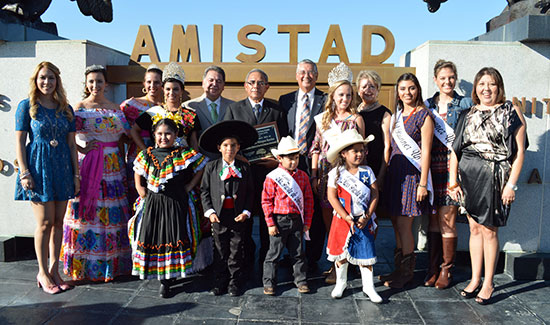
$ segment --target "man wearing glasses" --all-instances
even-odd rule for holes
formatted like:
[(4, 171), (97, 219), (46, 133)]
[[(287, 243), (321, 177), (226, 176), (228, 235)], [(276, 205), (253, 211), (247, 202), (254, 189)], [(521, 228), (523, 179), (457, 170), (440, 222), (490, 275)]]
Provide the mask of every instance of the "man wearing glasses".
[[(248, 97), (240, 101), (230, 104), (224, 116), (224, 120), (239, 120), (247, 122), (254, 126), (272, 122), (276, 122), (280, 138), (284, 137), (288, 135), (288, 127), (286, 113), (280, 109), (277, 103), (270, 99), (264, 97), (269, 87), (267, 74), (263, 71), (259, 69), (253, 69), (247, 74), (244, 86)], [(267, 226), (261, 206), (261, 194), (266, 175), (278, 166), (278, 161), (274, 158), (266, 158), (262, 160), (251, 164), (251, 169), (255, 179), (254, 188), (254, 208), (251, 214), (259, 216), (259, 228), (261, 244), (259, 256), (260, 270), (262, 270), (263, 262), (269, 247), (269, 237)], [(245, 264), (252, 266), (254, 262), (254, 256), (255, 246), (252, 240), (252, 220), (248, 219), (247, 224), (244, 243), (245, 247)]]

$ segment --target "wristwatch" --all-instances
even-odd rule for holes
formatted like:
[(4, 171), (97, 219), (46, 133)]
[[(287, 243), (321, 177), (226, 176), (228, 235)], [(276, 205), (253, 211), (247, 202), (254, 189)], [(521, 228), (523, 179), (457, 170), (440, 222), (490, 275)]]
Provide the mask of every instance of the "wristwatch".
[(517, 185), (509, 183), (505, 183), (507, 184), (505, 185), (514, 191), (517, 191), (518, 187)]

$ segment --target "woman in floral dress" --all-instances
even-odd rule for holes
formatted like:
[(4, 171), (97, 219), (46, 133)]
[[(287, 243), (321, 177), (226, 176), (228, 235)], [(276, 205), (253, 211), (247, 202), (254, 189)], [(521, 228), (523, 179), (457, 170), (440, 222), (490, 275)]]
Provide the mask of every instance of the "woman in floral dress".
[(75, 111), (77, 139), (86, 143), (84, 147), (79, 146), (81, 175), (82, 179), (80, 197), (70, 201), (64, 223), (64, 234), (62, 259), (64, 264), (64, 272), (75, 280), (110, 281), (120, 275), (131, 274), (131, 252), (127, 232), (127, 223), (131, 214), (126, 195), (126, 174), (123, 155), (120, 149), (119, 139), (129, 128), (123, 113), (118, 106), (105, 98), (104, 91), (106, 85), (105, 70), (102, 66), (94, 65), (86, 68), (85, 99), (75, 106), (79, 108)]

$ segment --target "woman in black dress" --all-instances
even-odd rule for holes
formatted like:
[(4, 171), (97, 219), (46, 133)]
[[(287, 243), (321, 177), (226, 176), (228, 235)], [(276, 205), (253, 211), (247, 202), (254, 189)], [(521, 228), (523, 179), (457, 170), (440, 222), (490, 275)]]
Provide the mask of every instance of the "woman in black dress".
[[(493, 281), (499, 248), (498, 235), (498, 227), (505, 226), (509, 213), (511, 204), (515, 199), (515, 192), (525, 156), (526, 140), (526, 124), (518, 107), (505, 100), (503, 78), (495, 68), (483, 68), (475, 75), (472, 99), (475, 105), (460, 115), (456, 130), (457, 135), (453, 147), (459, 161), (458, 167), (455, 160), (451, 159), (450, 195), (457, 201), (461, 195), (464, 199), (463, 204), (467, 212), (470, 231), (470, 253), (472, 269), (472, 277), (469, 284), (460, 294), (465, 298), (474, 298), (480, 304), (487, 304), (494, 290)], [(483, 283), (480, 276), (484, 265), (484, 278)], [(460, 177), (460, 186), (457, 182), (457, 170)]]

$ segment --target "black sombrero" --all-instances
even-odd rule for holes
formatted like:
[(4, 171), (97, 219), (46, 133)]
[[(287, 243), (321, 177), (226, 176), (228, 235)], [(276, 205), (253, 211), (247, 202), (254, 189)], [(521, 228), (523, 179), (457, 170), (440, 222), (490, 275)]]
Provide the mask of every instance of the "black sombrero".
[(222, 121), (211, 126), (202, 133), (199, 139), (199, 146), (202, 150), (214, 153), (218, 152), (217, 146), (225, 139), (229, 137), (237, 138), (239, 142), (241, 149), (247, 148), (253, 145), (258, 139), (258, 134), (256, 130), (253, 126), (246, 122), (238, 120), (228, 120), (226, 121)]

